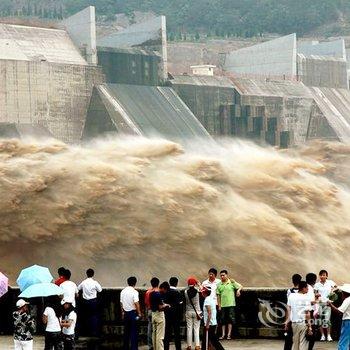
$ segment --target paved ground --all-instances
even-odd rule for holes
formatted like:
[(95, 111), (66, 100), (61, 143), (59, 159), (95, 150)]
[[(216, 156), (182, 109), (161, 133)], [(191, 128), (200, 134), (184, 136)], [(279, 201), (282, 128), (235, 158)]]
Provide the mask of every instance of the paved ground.
[[(224, 348), (228, 350), (232, 349), (237, 350), (283, 350), (283, 341), (277, 340), (232, 340), (230, 341), (223, 341), (222, 344)], [(337, 347), (337, 342), (328, 343), (322, 342), (317, 342), (313, 350), (335, 350)]]
[[(225, 349), (230, 350), (232, 349), (237, 350), (283, 350), (283, 342), (278, 340), (232, 340), (230, 341), (223, 341), (222, 343)], [(12, 337), (0, 336), (0, 350), (10, 350), (14, 349)], [(336, 350), (337, 346), (337, 342), (329, 343), (318, 342), (315, 346), (314, 350)], [(34, 350), (42, 350), (44, 347), (43, 338), (35, 337)], [(140, 347), (140, 349), (147, 349), (147, 347)]]
[[(4, 336), (0, 336), (0, 348), (1, 350), (5, 350), (14, 349), (13, 343), (13, 339), (12, 337)], [(44, 349), (44, 345), (43, 338), (41, 337), (36, 337), (34, 341), (34, 350), (40, 350)]]

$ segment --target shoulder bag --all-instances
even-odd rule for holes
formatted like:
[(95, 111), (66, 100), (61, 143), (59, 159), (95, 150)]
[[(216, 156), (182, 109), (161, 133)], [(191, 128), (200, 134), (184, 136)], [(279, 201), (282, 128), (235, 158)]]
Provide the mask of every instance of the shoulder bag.
[(203, 319), (203, 315), (202, 312), (198, 313), (194, 305), (192, 298), (189, 297), (187, 292), (186, 290), (187, 296), (190, 302), (192, 307), (196, 314), (197, 320), (201, 321)]

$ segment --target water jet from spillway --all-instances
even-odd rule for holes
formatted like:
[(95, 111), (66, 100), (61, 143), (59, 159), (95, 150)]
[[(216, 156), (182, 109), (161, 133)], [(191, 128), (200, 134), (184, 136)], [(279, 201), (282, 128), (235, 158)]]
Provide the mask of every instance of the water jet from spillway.
[(10, 276), (13, 282), (22, 267), (35, 263), (50, 266), (53, 273), (59, 265), (72, 268), (74, 281), (81, 279), (86, 268), (95, 267), (97, 279), (107, 286), (121, 286), (128, 275), (137, 275), (142, 284), (155, 275), (164, 278), (177, 274), (185, 284), (185, 277), (191, 274), (204, 276), (209, 267), (228, 268), (244, 285), (259, 286), (286, 286), (293, 272), (305, 273), (327, 267), (333, 278), (339, 282), (350, 282), (350, 273), (344, 263), (350, 246), (350, 198), (348, 174), (350, 159), (350, 146), (338, 143), (314, 143), (299, 149), (284, 151), (260, 147), (244, 141), (227, 141), (208, 147), (197, 142), (189, 151), (170, 141), (139, 138), (121, 138), (117, 140), (102, 140), (83, 146), (70, 146), (54, 141), (28, 142), (16, 140), (0, 140), (0, 215), (1, 219), (0, 238), (1, 270)]

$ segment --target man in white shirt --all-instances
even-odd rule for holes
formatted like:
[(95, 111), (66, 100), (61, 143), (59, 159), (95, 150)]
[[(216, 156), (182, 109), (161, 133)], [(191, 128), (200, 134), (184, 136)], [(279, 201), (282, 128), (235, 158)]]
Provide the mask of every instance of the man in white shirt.
[(97, 293), (101, 293), (102, 289), (101, 285), (93, 278), (94, 274), (94, 270), (90, 268), (86, 272), (87, 278), (78, 285), (78, 290), (82, 292), (83, 301), (82, 302), (82, 311), (84, 323), (83, 328), (86, 332), (87, 335), (95, 337), (98, 336), (98, 325), (99, 321), (98, 316), (98, 306)]
[[(298, 293), (299, 289), (299, 284), (301, 280), (302, 282), (302, 276), (299, 274), (293, 274), (292, 279), (292, 281), (293, 287), (288, 289), (287, 292), (287, 299), (289, 298), (290, 294), (294, 293)], [(288, 330), (286, 334), (285, 339), (284, 350), (292, 350), (293, 342), (293, 335), (291, 323), (288, 327)]]
[(315, 293), (320, 295), (319, 311), (320, 319), (319, 317), (321, 337), (321, 341), (332, 341), (330, 328), (331, 324), (330, 322), (331, 316), (331, 308), (328, 306), (329, 296), (337, 287), (335, 282), (328, 279), (328, 272), (325, 270), (321, 270), (319, 273), (319, 281), (314, 285)]
[(138, 350), (138, 342), (137, 321), (141, 316), (139, 301), (139, 294), (135, 288), (137, 281), (136, 277), (132, 277), (127, 278), (128, 287), (124, 288), (121, 292), (120, 297), (120, 301), (122, 316), (124, 323), (124, 344), (123, 348), (127, 350), (129, 349), (129, 345), (131, 345), (131, 350)]
[(74, 308), (76, 307), (76, 297), (78, 297), (78, 290), (77, 286), (74, 282), (70, 281), (71, 275), (71, 274), (70, 270), (66, 269), (63, 274), (64, 278), (65, 276), (66, 281), (62, 282), (60, 286), (64, 291), (63, 298), (63, 299), (71, 301)]
[(307, 334), (312, 336), (312, 329), (311, 325), (310, 318), (311, 303), (309, 297), (307, 296), (308, 288), (306, 281), (301, 281), (299, 284), (299, 292), (290, 294), (287, 304), (288, 304), (286, 321), (285, 325), (285, 329), (288, 330), (289, 325), (291, 321), (293, 333), (293, 350), (308, 350), (308, 345)]
[(344, 299), (342, 305), (337, 309), (329, 300), (328, 304), (333, 310), (343, 315), (342, 320), (341, 335), (338, 344), (338, 350), (350, 350), (350, 284), (345, 284), (339, 288), (343, 293), (343, 297)]
[(217, 270), (214, 268), (210, 268), (208, 272), (208, 279), (207, 279), (202, 283), (202, 287), (208, 288), (211, 292), (210, 296), (214, 299), (216, 306), (217, 304), (217, 296), (216, 292), (217, 286), (221, 281), (220, 279), (216, 278), (217, 276)]

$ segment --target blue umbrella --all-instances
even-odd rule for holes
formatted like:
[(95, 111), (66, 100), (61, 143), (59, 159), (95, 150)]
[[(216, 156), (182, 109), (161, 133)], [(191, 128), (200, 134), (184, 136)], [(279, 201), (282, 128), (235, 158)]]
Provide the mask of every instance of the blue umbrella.
[(62, 295), (64, 294), (64, 290), (60, 287), (52, 283), (37, 283), (39, 284), (34, 284), (25, 289), (19, 296), (19, 297), (23, 298), (44, 297), (55, 295)]
[(52, 281), (53, 277), (50, 272), (48, 268), (37, 265), (34, 265), (29, 267), (22, 270), (18, 278), (17, 279), (17, 283), (19, 286), (21, 291), (23, 291), (30, 286), (34, 284), (43, 283), (48, 283)]

